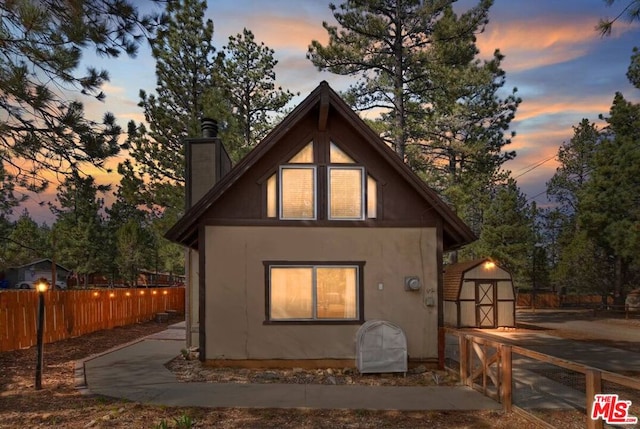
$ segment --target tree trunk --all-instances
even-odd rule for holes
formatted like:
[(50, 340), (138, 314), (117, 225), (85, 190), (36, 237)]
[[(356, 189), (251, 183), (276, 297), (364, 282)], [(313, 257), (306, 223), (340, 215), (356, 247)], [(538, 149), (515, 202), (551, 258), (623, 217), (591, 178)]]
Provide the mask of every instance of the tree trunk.
[(394, 75), (393, 92), (395, 109), (394, 116), (394, 123), (395, 127), (394, 134), (394, 142), (396, 152), (403, 162), (405, 162), (405, 135), (406, 137), (405, 126), (404, 95), (403, 78), (404, 69), (403, 68), (403, 51), (402, 26), (400, 17), (401, 9), (401, 2), (397, 2), (396, 9), (396, 18), (394, 23), (395, 27), (394, 54), (395, 63), (394, 66)]

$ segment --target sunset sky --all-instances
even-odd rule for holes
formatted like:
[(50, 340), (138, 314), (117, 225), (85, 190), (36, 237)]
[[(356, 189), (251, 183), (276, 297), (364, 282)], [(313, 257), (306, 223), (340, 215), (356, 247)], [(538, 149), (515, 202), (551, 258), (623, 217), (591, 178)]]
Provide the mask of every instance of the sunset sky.
[[(628, 100), (639, 101), (640, 92), (629, 84), (625, 76), (633, 46), (640, 45), (640, 24), (618, 21), (610, 38), (601, 38), (594, 28), (600, 18), (617, 16), (626, 2), (616, 2), (608, 8), (603, 0), (496, 0), (490, 12), (490, 22), (484, 34), (478, 37), (480, 56), (487, 58), (498, 48), (505, 56), (503, 67), (507, 74), (506, 90), (516, 87), (523, 101), (511, 126), (517, 135), (509, 149), (517, 150), (517, 158), (506, 165), (529, 198), (545, 205), (545, 183), (555, 171), (556, 164), (553, 158), (561, 144), (571, 138), (574, 126), (584, 117), (599, 124), (598, 115), (607, 114), (616, 91), (622, 92)], [(253, 31), (257, 40), (274, 49), (278, 64), (275, 71), (279, 85), (301, 95), (293, 100), (292, 106), (298, 103), (324, 79), (338, 92), (347, 88), (355, 79), (316, 71), (305, 55), (311, 39), (326, 42), (327, 36), (321, 21), (335, 22), (325, 0), (221, 0), (209, 2), (207, 16), (213, 20), (215, 28), (214, 44), (220, 49), (226, 43), (228, 36), (237, 34), (245, 27)], [(87, 63), (107, 69), (112, 79), (104, 88), (107, 98), (104, 103), (85, 100), (85, 107), (90, 114), (99, 119), (105, 111), (113, 111), (123, 128), (130, 119), (143, 120), (141, 109), (137, 106), (139, 89), (151, 92), (155, 89), (155, 64), (146, 46), (141, 48), (137, 58), (99, 59), (87, 54)], [(36, 196), (27, 207), (38, 222), (53, 222), (48, 209), (35, 206), (34, 202), (51, 200), (56, 192), (52, 188), (51, 193)], [(109, 175), (95, 172), (98, 182), (118, 184), (119, 179), (115, 173)], [(477, 2), (462, 0), (456, 4), (456, 10), (463, 10)], [(545, 160), (543, 164), (527, 172), (532, 167)], [(125, 153), (115, 163), (124, 159)]]

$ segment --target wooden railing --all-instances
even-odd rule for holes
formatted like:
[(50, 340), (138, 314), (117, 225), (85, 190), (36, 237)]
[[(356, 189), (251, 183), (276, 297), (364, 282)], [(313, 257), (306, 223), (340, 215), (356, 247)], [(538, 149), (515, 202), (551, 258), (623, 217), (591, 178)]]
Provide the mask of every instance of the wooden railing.
[[(45, 309), (44, 342), (48, 343), (100, 330), (152, 320), (156, 313), (172, 309), (183, 315), (185, 307), (185, 293), (183, 287), (150, 289), (110, 289), (49, 291), (45, 293)], [(36, 343), (36, 321), (38, 293), (34, 291), (1, 291), (0, 296), (0, 352), (29, 347)]]
[(629, 377), (615, 373), (594, 368), (517, 346), (510, 345), (479, 336), (474, 335), (467, 331), (462, 331), (451, 328), (444, 328), (446, 334), (457, 337), (458, 341), (457, 348), (458, 356), (457, 367), (451, 367), (451, 361), (445, 359), (447, 369), (457, 373), (462, 383), (479, 391), (501, 403), (505, 411), (510, 411), (514, 405), (513, 398), (513, 361), (512, 356), (515, 354), (582, 374), (585, 380), (584, 403), (584, 409), (586, 413), (586, 425), (588, 429), (603, 429), (603, 421), (590, 419), (590, 414), (596, 394), (604, 393), (602, 388), (603, 380), (640, 392), (640, 379)]

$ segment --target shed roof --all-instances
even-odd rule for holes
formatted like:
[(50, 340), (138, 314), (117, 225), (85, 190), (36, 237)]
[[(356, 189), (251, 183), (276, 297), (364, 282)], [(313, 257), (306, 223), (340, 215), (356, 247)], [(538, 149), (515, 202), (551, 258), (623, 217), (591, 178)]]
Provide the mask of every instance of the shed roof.
[(454, 301), (458, 299), (460, 289), (464, 275), (468, 271), (490, 260), (489, 258), (478, 259), (457, 263), (447, 266), (444, 273), (444, 284), (443, 299), (449, 301)]

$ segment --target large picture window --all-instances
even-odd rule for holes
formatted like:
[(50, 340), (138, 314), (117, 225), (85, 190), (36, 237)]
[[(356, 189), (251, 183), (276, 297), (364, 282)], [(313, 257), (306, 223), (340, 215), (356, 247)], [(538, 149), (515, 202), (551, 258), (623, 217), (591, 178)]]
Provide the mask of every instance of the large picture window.
[(267, 268), (268, 286), (268, 305), (267, 316), (270, 321), (357, 321), (361, 319), (361, 293), (362, 265), (341, 265), (337, 264), (323, 265), (290, 265), (268, 264)]

